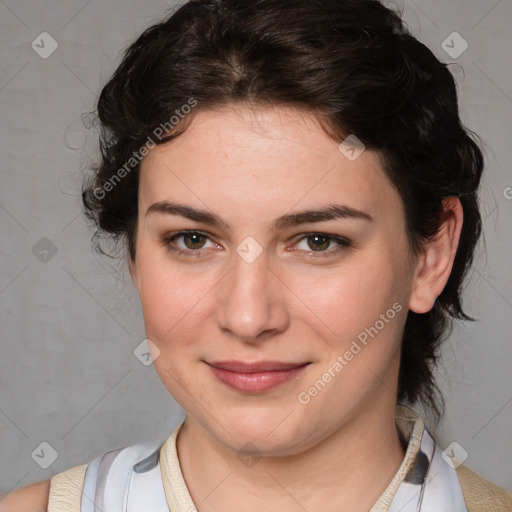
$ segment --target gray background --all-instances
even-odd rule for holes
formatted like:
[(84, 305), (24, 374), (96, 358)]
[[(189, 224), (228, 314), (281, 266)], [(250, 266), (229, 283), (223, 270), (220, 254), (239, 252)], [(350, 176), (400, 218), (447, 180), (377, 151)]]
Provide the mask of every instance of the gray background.
[[(91, 252), (89, 232), (80, 214), (80, 173), (96, 155), (94, 131), (84, 129), (79, 115), (93, 109), (101, 87), (119, 62), (120, 53), (144, 28), (164, 15), (172, 3), (161, 0), (56, 1), (0, 0), (0, 114), (1, 118), (0, 259), (1, 342), (0, 347), (0, 495), (89, 460), (106, 450), (148, 440), (164, 440), (184, 415), (161, 384), (152, 366), (146, 367), (132, 353), (145, 337), (138, 299), (123, 266)], [(469, 127), (481, 135), (486, 145), (487, 166), (481, 195), (487, 247), (480, 246), (464, 303), (468, 313), (479, 318), (478, 322), (456, 325), (446, 346), (439, 377), (447, 402), (446, 419), (436, 433), (443, 448), (455, 440), (470, 454), (466, 463), (487, 478), (512, 491), (512, 313), (511, 231), (512, 200), (512, 145), (510, 141), (512, 114), (512, 0), (408, 0), (398, 3), (411, 30), (443, 60), (461, 64), (450, 67), (459, 84), (462, 117)], [(458, 59), (449, 58), (440, 44), (455, 30), (469, 43), (469, 47)], [(52, 55), (43, 60), (30, 45), (44, 30), (50, 33), (60, 45)], [(38, 466), (31, 455), (45, 441), (58, 452), (58, 458), (46, 470)], [(52, 255), (52, 243), (58, 251)]]

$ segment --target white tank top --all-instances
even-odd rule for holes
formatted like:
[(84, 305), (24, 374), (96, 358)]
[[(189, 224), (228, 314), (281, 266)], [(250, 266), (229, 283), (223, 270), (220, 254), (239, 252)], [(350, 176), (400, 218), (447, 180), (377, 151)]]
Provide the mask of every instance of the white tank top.
[(84, 480), (80, 512), (137, 511), (169, 512), (161, 475), (161, 471), (159, 458), (160, 446), (136, 445), (108, 452), (92, 461), (87, 467)]

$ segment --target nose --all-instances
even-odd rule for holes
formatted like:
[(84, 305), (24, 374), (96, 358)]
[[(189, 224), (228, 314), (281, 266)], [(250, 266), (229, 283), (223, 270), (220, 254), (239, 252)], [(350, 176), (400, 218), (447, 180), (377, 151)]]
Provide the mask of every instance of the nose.
[(222, 281), (220, 293), (217, 298), (217, 320), (220, 329), (244, 342), (256, 343), (267, 339), (286, 330), (289, 324), (289, 315), (286, 300), (286, 288), (277, 277), (275, 272), (269, 267), (265, 252), (255, 260), (249, 263), (237, 254), (235, 255), (233, 266)]

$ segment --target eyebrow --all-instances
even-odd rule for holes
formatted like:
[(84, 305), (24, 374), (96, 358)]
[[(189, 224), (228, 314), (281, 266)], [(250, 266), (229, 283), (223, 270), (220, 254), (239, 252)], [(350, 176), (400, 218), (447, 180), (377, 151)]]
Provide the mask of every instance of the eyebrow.
[[(275, 220), (272, 226), (272, 230), (279, 230), (304, 224), (327, 221), (343, 218), (358, 219), (373, 222), (373, 217), (369, 214), (360, 210), (344, 205), (330, 204), (325, 208), (308, 210), (286, 214)], [(215, 214), (208, 211), (173, 202), (166, 201), (162, 201), (153, 204), (148, 208), (145, 215), (156, 213), (181, 216), (193, 221), (199, 222), (219, 228), (223, 227), (231, 231), (231, 227), (222, 218)]]

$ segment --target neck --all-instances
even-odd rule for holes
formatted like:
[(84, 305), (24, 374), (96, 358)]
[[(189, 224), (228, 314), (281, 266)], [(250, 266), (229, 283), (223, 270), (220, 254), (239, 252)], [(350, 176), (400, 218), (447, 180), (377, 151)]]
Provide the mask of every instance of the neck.
[(182, 473), (192, 498), (199, 512), (254, 510), (297, 512), (317, 510), (333, 511), (348, 510), (353, 512), (369, 510), (385, 489), (398, 469), (404, 456), (394, 418), (394, 402), (379, 395), (374, 403), (358, 412), (350, 420), (313, 448), (295, 455), (283, 457), (263, 457), (250, 467), (241, 463), (236, 452), (217, 442), (192, 417), (188, 417), (177, 438), (177, 447)]

